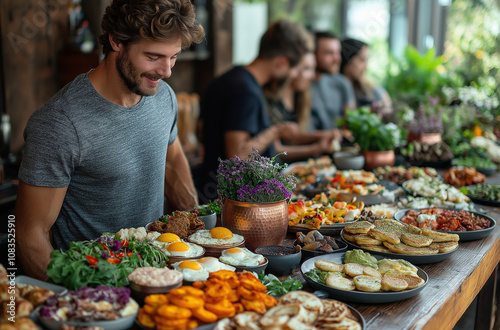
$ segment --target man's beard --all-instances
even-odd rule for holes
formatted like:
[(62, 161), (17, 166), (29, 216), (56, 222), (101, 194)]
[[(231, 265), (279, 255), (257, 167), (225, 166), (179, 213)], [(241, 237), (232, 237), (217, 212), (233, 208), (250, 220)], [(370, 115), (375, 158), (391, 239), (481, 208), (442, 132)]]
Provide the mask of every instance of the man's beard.
[[(136, 94), (142, 96), (151, 96), (156, 94), (158, 90), (159, 85), (157, 84), (152, 87), (141, 87), (141, 81), (140, 77), (145, 76), (150, 79), (155, 80), (162, 78), (162, 76), (154, 75), (149, 75), (145, 73), (139, 74), (137, 70), (134, 66), (131, 61), (129, 61), (127, 49), (123, 54), (117, 58), (116, 64), (116, 68), (123, 82), (127, 87), (131, 91)], [(138, 77), (137, 79), (134, 77)]]

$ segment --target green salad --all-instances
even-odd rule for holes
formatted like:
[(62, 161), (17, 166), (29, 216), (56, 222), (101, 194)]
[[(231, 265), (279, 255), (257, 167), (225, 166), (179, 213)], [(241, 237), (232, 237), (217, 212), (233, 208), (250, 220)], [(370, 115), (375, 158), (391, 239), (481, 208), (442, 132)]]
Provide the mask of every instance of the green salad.
[(71, 290), (76, 290), (85, 286), (92, 287), (103, 285), (114, 287), (120, 287), (128, 284), (128, 276), (135, 268), (147, 266), (158, 267), (164, 267), (168, 258), (165, 253), (159, 250), (147, 240), (137, 241), (134, 237), (129, 242), (111, 234), (104, 234), (95, 240), (87, 241), (71, 242), (69, 250), (54, 250), (51, 254), (51, 260), (47, 269), (47, 274), (50, 278), (50, 282), (61, 285)]

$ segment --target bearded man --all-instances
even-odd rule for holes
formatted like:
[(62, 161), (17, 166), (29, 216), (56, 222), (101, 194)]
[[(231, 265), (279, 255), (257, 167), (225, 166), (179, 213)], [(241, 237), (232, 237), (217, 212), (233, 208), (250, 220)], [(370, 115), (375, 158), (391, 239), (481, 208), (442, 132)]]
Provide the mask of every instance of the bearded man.
[(19, 173), (20, 182), (16, 210), (17, 252), (26, 275), (42, 279), (47, 279), (46, 270), (53, 249), (67, 249), (72, 241), (95, 239), (105, 232), (117, 232), (120, 228), (141, 227), (163, 215), (165, 195), (170, 204), (181, 210), (191, 209), (198, 202), (189, 167), (177, 136), (177, 104), (174, 92), (163, 79), (169, 78), (179, 53), (194, 42), (200, 42), (204, 35), (203, 27), (196, 21), (194, 8), (189, 0), (114, 0), (106, 10), (101, 22), (102, 34), (99, 38), (105, 57), (96, 68), (75, 78), (32, 115), (25, 129), (25, 151)]

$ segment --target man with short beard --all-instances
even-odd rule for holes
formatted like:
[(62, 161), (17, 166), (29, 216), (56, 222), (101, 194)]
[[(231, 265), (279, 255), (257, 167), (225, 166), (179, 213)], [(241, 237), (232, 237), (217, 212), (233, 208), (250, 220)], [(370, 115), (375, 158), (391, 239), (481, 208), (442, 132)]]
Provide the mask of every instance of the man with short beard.
[(311, 129), (316, 130), (329, 130), (337, 127), (337, 121), (344, 116), (346, 110), (355, 108), (355, 97), (352, 85), (349, 80), (340, 73), (341, 57), (341, 42), (335, 34), (328, 32), (319, 32), (315, 33), (316, 49), (317, 70), (316, 78), (311, 87), (311, 97), (312, 101), (311, 118)]
[(141, 227), (163, 215), (165, 197), (176, 209), (185, 210), (197, 205), (197, 198), (188, 164), (177, 136), (177, 104), (173, 90), (162, 80), (170, 76), (177, 57), (182, 50), (203, 39), (204, 30), (196, 21), (194, 8), (189, 0), (114, 0), (106, 10), (101, 23), (103, 33), (99, 38), (105, 58), (95, 69), (80, 75), (63, 88), (30, 118), (24, 133), (26, 142), (24, 155), (19, 174), (20, 182), (16, 208), (17, 252), (26, 274), (41, 279), (47, 279), (46, 270), (53, 248), (69, 248), (70, 242), (95, 239), (105, 232), (117, 232), (122, 228)]

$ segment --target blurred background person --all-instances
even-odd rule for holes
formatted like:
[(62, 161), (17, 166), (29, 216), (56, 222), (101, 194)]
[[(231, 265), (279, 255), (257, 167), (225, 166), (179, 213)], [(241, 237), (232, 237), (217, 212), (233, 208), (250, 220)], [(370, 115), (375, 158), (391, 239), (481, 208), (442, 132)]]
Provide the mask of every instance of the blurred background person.
[(341, 54), (342, 58), (340, 69), (341, 73), (351, 82), (355, 93), (357, 107), (366, 106), (370, 107), (374, 112), (385, 118), (392, 114), (392, 103), (389, 94), (382, 86), (373, 84), (366, 76), (366, 72), (367, 68), (369, 47), (365, 42), (354, 39), (346, 39), (341, 42), (342, 48)]
[(341, 59), (341, 43), (338, 37), (334, 34), (330, 32), (317, 32), (315, 35), (315, 51), (317, 63), (316, 74), (316, 78), (311, 87), (312, 99), (311, 122), (311, 128), (318, 130), (329, 130), (337, 127), (337, 120), (344, 116), (346, 109), (354, 109), (355, 105), (355, 98), (353, 89), (351, 83), (340, 73)]
[(339, 148), (342, 135), (338, 129), (324, 130), (317, 130), (307, 133), (310, 127), (311, 117), (311, 95), (310, 90), (311, 84), (315, 77), (316, 61), (314, 52), (310, 52), (305, 55), (299, 65), (297, 76), (282, 82), (274, 80), (264, 86), (264, 93), (266, 97), (268, 114), (273, 124), (277, 124), (288, 121), (294, 121), (299, 125), (300, 131), (288, 142), (293, 145), (303, 145), (307, 148), (300, 154), (282, 156), (282, 160), (291, 161), (316, 156), (322, 153), (330, 153)]
[(287, 146), (285, 150), (279, 141), (290, 141), (300, 131), (296, 122), (286, 121), (273, 126), (266, 109), (266, 104), (262, 86), (273, 80), (280, 81), (280, 85), (291, 77), (295, 77), (298, 73), (298, 66), (305, 54), (312, 51), (314, 47), (314, 42), (311, 36), (301, 24), (283, 20), (279, 20), (270, 26), (261, 39), (258, 56), (247, 66), (237, 66), (212, 81), (201, 100), (202, 139), (205, 150), (204, 160), (198, 172), (194, 175), (199, 195), (200, 202), (204, 203), (217, 197), (216, 175), (219, 162), (218, 158), (225, 159), (234, 157), (247, 158), (253, 149), (257, 149), (261, 154), (267, 157), (272, 157), (284, 150), (291, 155), (295, 152), (302, 152), (303, 146)]

